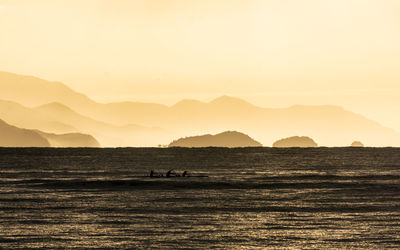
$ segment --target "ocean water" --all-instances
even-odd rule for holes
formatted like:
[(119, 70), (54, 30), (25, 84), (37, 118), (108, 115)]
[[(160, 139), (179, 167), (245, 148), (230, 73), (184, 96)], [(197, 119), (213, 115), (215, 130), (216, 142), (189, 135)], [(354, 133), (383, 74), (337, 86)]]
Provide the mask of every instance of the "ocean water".
[[(60, 149), (19, 148), (0, 148), (0, 248), (218, 248), (228, 249), (237, 248), (400, 248), (400, 148), (311, 148), (307, 149), (245, 148), (230, 149), (224, 148), (185, 149), (179, 148)], [(147, 178), (151, 169), (163, 173), (173, 168), (178, 174), (187, 171), (193, 176), (188, 178)]]

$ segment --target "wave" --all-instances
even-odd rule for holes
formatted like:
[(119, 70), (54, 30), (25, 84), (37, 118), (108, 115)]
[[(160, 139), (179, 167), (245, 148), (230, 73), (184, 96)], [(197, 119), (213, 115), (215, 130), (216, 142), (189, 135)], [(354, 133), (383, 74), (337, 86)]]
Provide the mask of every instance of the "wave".
[(373, 179), (369, 177), (362, 179), (348, 179), (340, 177), (334, 181), (332, 176), (325, 179), (309, 179), (289, 179), (276, 181), (256, 181), (252, 180), (234, 181), (228, 181), (211, 178), (167, 178), (163, 179), (159, 178), (155, 179), (150, 178), (132, 179), (100, 180), (64, 179), (55, 180), (41, 179), (22, 180), (19, 184), (27, 185), (32, 187), (70, 189), (138, 189), (158, 189), (162, 190), (167, 189), (322, 189), (351, 189), (354, 191), (377, 192), (381, 191), (388, 192), (400, 192), (400, 186), (397, 179), (387, 176), (382, 179)]

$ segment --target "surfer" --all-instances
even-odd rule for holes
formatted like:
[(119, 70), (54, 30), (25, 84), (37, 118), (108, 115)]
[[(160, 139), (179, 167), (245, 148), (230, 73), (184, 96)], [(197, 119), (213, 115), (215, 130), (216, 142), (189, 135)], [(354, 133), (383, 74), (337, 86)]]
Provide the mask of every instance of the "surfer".
[(184, 177), (188, 176), (188, 175), (187, 171), (184, 171), (182, 175), (182, 177)]

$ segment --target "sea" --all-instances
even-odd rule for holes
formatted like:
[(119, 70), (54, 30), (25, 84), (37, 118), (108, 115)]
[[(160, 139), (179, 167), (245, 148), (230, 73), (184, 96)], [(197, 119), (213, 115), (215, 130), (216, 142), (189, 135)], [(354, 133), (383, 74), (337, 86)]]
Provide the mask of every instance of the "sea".
[[(263, 148), (39, 148), (0, 148), (0, 248), (9, 249), (27, 248), (54, 249), (67, 248), (210, 249), (332, 249), (354, 248), (365, 249), (400, 248), (400, 148)], [(168, 170), (180, 176), (185, 170), (189, 175), (185, 177), (165, 177)], [(150, 170), (161, 177), (149, 178)]]

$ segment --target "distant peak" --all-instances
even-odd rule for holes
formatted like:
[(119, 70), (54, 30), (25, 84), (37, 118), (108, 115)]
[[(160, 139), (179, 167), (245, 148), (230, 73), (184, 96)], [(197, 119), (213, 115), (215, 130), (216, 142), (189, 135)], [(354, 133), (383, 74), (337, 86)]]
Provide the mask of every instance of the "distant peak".
[(209, 104), (226, 105), (226, 104), (231, 105), (236, 105), (251, 106), (255, 106), (250, 103), (242, 99), (235, 97), (228, 96), (224, 95), (224, 96), (219, 97), (215, 99), (210, 102), (209, 103)]
[(197, 105), (195, 106), (201, 105), (205, 104), (204, 103), (200, 101), (193, 99), (184, 99), (171, 106), (173, 108), (187, 106), (192, 106)]
[[(47, 87), (54, 87), (65, 90), (71, 91), (78, 94), (77, 92), (76, 92), (71, 88), (65, 84), (61, 82), (57, 81), (46, 80), (35, 76), (29, 75), (16, 74), (14, 73), (4, 71), (0, 71), (0, 78), (8, 80), (11, 79), (18, 79), (18, 83), (20, 84), (24, 84), (24, 82), (28, 81), (32, 81), (36, 83), (39, 82), (42, 84), (46, 84)], [(84, 94), (79, 94), (82, 95)]]

